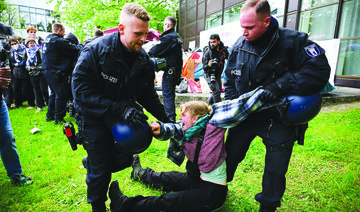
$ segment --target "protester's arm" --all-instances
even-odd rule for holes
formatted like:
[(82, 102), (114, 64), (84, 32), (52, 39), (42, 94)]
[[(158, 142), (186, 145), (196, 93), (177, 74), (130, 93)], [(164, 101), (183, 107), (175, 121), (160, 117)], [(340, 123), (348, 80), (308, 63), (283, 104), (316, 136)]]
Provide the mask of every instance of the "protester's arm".
[(182, 126), (180, 122), (176, 123), (177, 124), (171, 123), (163, 123), (159, 121), (157, 122), (152, 122), (150, 126), (152, 129), (154, 137), (159, 140), (168, 140), (172, 138), (173, 139), (176, 141), (181, 141), (183, 138), (185, 133), (184, 132), (182, 129)]

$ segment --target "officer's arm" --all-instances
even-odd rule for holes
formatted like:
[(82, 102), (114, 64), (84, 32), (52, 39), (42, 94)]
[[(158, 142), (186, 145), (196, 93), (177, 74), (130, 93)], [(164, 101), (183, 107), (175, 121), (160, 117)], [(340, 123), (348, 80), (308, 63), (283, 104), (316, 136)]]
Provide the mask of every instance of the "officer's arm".
[(55, 41), (55, 44), (58, 48), (63, 54), (68, 55), (72, 57), (77, 57), (78, 54), (81, 48), (79, 45), (74, 45), (70, 43), (71, 42), (65, 39), (59, 39)]
[(297, 40), (301, 42), (295, 43), (299, 48), (296, 55), (293, 56), (293, 63), (297, 65), (296, 70), (292, 70), (286, 73), (283, 77), (279, 78), (277, 83), (282, 91), (286, 94), (311, 95), (318, 93), (323, 89), (328, 81), (330, 74), (330, 70), (331, 70), (325, 55), (325, 50), (315, 43), (307, 39), (307, 36)]

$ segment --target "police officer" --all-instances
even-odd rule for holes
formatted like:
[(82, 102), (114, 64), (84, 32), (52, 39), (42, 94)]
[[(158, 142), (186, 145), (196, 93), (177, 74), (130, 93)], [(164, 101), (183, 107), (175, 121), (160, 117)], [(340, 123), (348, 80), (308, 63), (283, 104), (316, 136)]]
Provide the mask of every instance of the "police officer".
[(207, 49), (204, 53), (202, 60), (205, 78), (209, 86), (212, 91), (212, 95), (208, 98), (207, 103), (210, 105), (221, 101), (222, 84), (221, 77), (224, 67), (225, 63), (225, 59), (227, 59), (229, 54), (227, 48), (225, 47), (218, 34), (211, 34), (209, 40), (209, 45), (206, 49)]
[[(264, 103), (272, 103), (286, 95), (293, 94), (306, 96), (319, 93), (325, 86), (329, 79), (330, 69), (324, 50), (315, 43), (308, 39), (307, 34), (279, 27), (276, 19), (270, 16), (270, 6), (266, 0), (247, 0), (241, 9), (240, 20), (240, 25), (243, 29), (243, 36), (238, 39), (231, 50), (226, 70), (225, 99), (234, 99), (262, 85), (265, 90), (260, 97)], [(238, 164), (243, 160), (253, 139), (257, 136), (261, 138), (266, 147), (265, 165), (261, 192), (254, 197), (260, 204), (260, 211), (275, 211), (280, 205), (280, 201), (285, 191), (286, 185), (285, 175), (287, 171), (295, 140), (299, 140), (299, 134), (304, 135), (305, 130), (299, 133), (298, 129), (306, 129), (306, 127), (287, 125), (281, 121), (279, 114), (268, 109), (249, 116), (247, 119), (228, 131), (226, 142), (227, 162), (227, 176), (228, 182), (232, 181)]]
[(54, 23), (52, 27), (52, 31), (53, 33), (47, 36), (43, 43), (43, 59), (42, 63), (44, 71), (44, 75), (49, 85), (51, 92), (50, 97), (49, 95), (48, 110), (46, 116), (46, 121), (50, 121), (54, 120), (54, 124), (64, 123), (64, 118), (66, 114), (66, 110), (67, 102), (71, 93), (69, 93), (68, 89), (68, 82), (67, 78), (71, 75), (74, 66), (74, 62), (76, 59), (81, 47), (76, 45), (72, 45), (69, 40), (64, 38), (65, 30), (64, 26), (59, 23)]
[(149, 23), (150, 17), (148, 13), (142, 6), (132, 3), (126, 3), (123, 8), (120, 17), (119, 31), (97, 38), (85, 46), (80, 55), (73, 74), (72, 88), (75, 106), (77, 112), (76, 123), (84, 141), (83, 145), (88, 155), (82, 160), (87, 170), (87, 200), (91, 205), (93, 211), (106, 211), (107, 192), (112, 173), (117, 172), (131, 166), (133, 159), (132, 155), (120, 151), (115, 145), (111, 128), (117, 121), (124, 121), (136, 129), (146, 122), (147, 116), (143, 113), (142, 106), (158, 119), (165, 122), (169, 121), (155, 89), (154, 84), (155, 77), (154, 66), (146, 52), (142, 48), (149, 30)]
[(183, 42), (180, 36), (176, 32), (174, 28), (176, 24), (176, 19), (171, 16), (167, 16), (164, 21), (164, 31), (159, 37), (160, 43), (156, 45), (150, 49), (149, 54), (151, 57), (164, 58), (166, 59), (167, 67), (164, 71), (162, 82), (162, 92), (165, 111), (168, 116), (174, 124), (176, 119), (175, 96), (175, 87), (180, 83), (182, 67), (183, 63), (182, 55), (183, 47)]

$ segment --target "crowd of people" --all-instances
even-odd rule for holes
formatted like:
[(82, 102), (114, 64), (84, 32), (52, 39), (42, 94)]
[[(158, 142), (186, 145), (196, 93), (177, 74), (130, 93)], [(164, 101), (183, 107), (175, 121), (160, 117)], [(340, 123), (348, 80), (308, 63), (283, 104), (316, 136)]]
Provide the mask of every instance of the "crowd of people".
[[(265, 165), (261, 192), (255, 195), (255, 199), (260, 203), (259, 211), (274, 211), (279, 207), (286, 188), (286, 174), (295, 141), (302, 141), (308, 123), (290, 125), (283, 120), (282, 114), (268, 106), (280, 101), (287, 95), (293, 94), (306, 96), (319, 93), (327, 84), (330, 73), (330, 68), (323, 49), (319, 45), (308, 39), (306, 33), (280, 28), (276, 19), (271, 16), (269, 3), (265, 0), (247, 0), (241, 9), (240, 22), (243, 33), (228, 52), (218, 34), (211, 35), (203, 59), (205, 77), (213, 93), (206, 103), (194, 101), (183, 104), (180, 108), (179, 121), (175, 121), (175, 87), (180, 81), (183, 44), (181, 37), (175, 32), (176, 19), (170, 15), (164, 19), (164, 31), (159, 38), (159, 43), (147, 52), (141, 47), (145, 44), (151, 18), (145, 8), (135, 3), (126, 3), (121, 11), (118, 31), (105, 36), (97, 33), (86, 45), (81, 45), (75, 34), (70, 33), (65, 37), (65, 28), (59, 23), (53, 24), (53, 33), (43, 39), (36, 39), (36, 28), (28, 28), (29, 37), (24, 44), (15, 39), (10, 39), (11, 50), (10, 65), (12, 72), (12, 85), (15, 101), (14, 108), (21, 106), (24, 99), (28, 101), (29, 109), (33, 109), (36, 103), (38, 113), (47, 104), (46, 122), (54, 120), (55, 124), (64, 123), (67, 102), (73, 102), (76, 113), (76, 121), (83, 146), (87, 153), (82, 161), (87, 171), (87, 200), (91, 205), (93, 211), (105, 211), (108, 194), (111, 200), (110, 211), (213, 211), (222, 206), (226, 199), (228, 189), (227, 185), (233, 180), (238, 165), (244, 159), (252, 141), (258, 135), (266, 147)], [(156, 172), (150, 168), (142, 168), (138, 154), (122, 151), (114, 140), (112, 129), (117, 122), (124, 122), (136, 130), (147, 124), (148, 117), (144, 114), (144, 108), (158, 120), (149, 124), (154, 137), (160, 140), (169, 140), (168, 157), (179, 166), (187, 157), (186, 172)], [(257, 98), (268, 107), (248, 115), (245, 120), (230, 127), (219, 127), (212, 124), (211, 119), (215, 112), (224, 114), (230, 111), (212, 111), (221, 101), (220, 95), (222, 83), (220, 76), (225, 71), (225, 105), (230, 103), (237, 113), (243, 111), (231, 102), (256, 90), (261, 90)], [(118, 180), (111, 183), (112, 173), (121, 171), (131, 166), (133, 170), (130, 177), (165, 192), (164, 195), (147, 197), (142, 196), (128, 197), (121, 192)], [(154, 87), (155, 75), (154, 63), (151, 57), (165, 58), (167, 62), (162, 84), (164, 103), (162, 104)], [(50, 89), (50, 96), (46, 91), (47, 85)], [(6, 101), (11, 94), (5, 93)], [(225, 59), (228, 63), (225, 69)], [(11, 102), (5, 102), (11, 107)]]
[[(8, 109), (15, 109), (23, 106), (23, 102), (27, 102), (29, 110), (36, 109), (35, 114), (43, 111), (45, 106), (49, 106), (45, 118), (46, 121), (54, 121), (54, 124), (65, 123), (64, 118), (69, 107), (72, 107), (71, 76), (77, 60), (78, 54), (84, 45), (104, 34), (100, 29), (96, 29), (93, 38), (84, 40), (84, 44), (82, 44), (75, 34), (71, 32), (65, 35), (65, 27), (60, 23), (54, 23), (52, 27), (52, 33), (45, 38), (37, 36), (37, 30), (34, 26), (30, 26), (26, 29), (28, 37), (24, 39), (16, 35), (11, 37), (0, 44), (2, 52), (9, 52), (9, 58), (3, 57), (3, 63), (9, 66), (11, 71), (9, 88), (2, 92)], [(73, 113), (68, 114), (73, 115)]]

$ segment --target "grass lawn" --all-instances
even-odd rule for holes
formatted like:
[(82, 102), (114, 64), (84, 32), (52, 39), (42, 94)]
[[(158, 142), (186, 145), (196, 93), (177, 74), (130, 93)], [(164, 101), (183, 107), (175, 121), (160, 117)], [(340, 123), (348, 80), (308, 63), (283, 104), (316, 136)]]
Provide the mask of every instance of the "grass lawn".
[[(277, 211), (360, 211), (360, 107), (353, 107), (345, 110), (338, 110), (324, 111), (309, 123), (304, 146), (295, 145), (287, 176), (287, 189), (283, 198), (282, 207)], [(81, 160), (86, 155), (86, 151), (80, 146), (77, 151), (72, 150), (62, 131), (62, 125), (54, 126), (53, 122), (45, 122), (46, 109), (36, 115), (35, 110), (27, 110), (25, 107), (9, 111), (21, 163), (25, 174), (33, 177), (35, 183), (27, 187), (15, 187), (11, 185), (5, 170), (1, 162), (0, 175), (0, 211), (92, 211), (86, 200), (86, 170), (82, 166)], [(229, 191), (225, 205), (217, 211), (229, 211), (233, 212), (258, 210), (258, 204), (254, 199), (255, 194), (261, 191), (261, 182), (264, 165), (265, 147), (258, 137), (252, 144), (244, 161), (239, 165), (233, 182), (229, 183)], [(150, 167), (158, 171), (185, 170), (185, 166), (178, 167), (166, 158), (167, 142), (154, 139), (150, 147), (139, 156), (143, 167)], [(140, 195), (160, 195), (161, 192), (150, 189), (138, 182), (133, 182), (130, 178), (131, 167), (112, 175), (112, 180), (117, 179), (124, 194), (131, 196)], [(36, 127), (42, 131), (31, 135), (30, 130)], [(65, 120), (75, 123), (73, 118), (66, 116)], [(150, 115), (149, 123), (155, 119)]]

